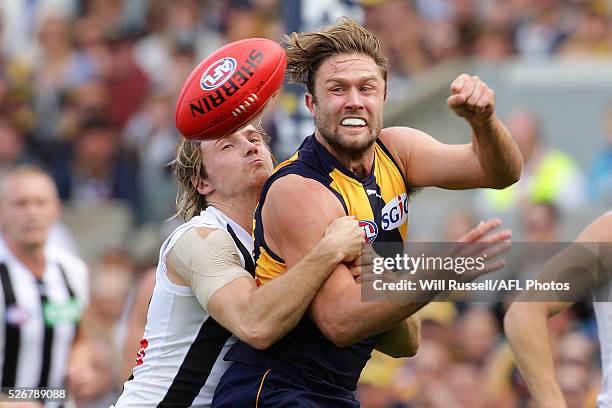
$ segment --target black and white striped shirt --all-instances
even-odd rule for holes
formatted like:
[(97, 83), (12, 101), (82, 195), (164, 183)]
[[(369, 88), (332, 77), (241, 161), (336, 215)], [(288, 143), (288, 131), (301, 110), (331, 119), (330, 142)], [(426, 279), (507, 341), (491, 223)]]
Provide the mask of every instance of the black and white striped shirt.
[[(64, 250), (49, 247), (45, 249), (46, 263), (43, 277), (40, 281), (13, 255), (4, 243), (0, 241), (0, 315), (3, 319), (0, 325), (0, 380), (2, 387), (15, 387), (66, 388), (65, 382), (70, 352), (76, 333), (78, 323), (88, 301), (88, 283), (87, 268), (82, 261)], [(46, 407), (60, 406), (60, 404), (47, 402)]]

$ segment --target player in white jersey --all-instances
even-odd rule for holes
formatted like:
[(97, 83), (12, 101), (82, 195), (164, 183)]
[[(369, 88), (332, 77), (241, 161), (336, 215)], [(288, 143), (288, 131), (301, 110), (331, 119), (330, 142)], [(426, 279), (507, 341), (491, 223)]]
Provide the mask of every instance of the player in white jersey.
[[(547, 320), (570, 307), (574, 302), (546, 302), (520, 301), (511, 304), (504, 318), (504, 329), (520, 371), (538, 408), (552, 407), (557, 408), (567, 407), (562, 391), (555, 377), (553, 354), (551, 348)], [(590, 282), (599, 282), (598, 287), (586, 287), (579, 291), (587, 295), (589, 290), (592, 294), (601, 350), (602, 366), (602, 385), (598, 400), (598, 408), (612, 408), (612, 305), (609, 301), (612, 294), (612, 286), (609, 281), (603, 282), (610, 270), (605, 271)], [(608, 212), (595, 220), (580, 233), (575, 242), (586, 248), (595, 248), (588, 243), (612, 243), (612, 212)], [(585, 262), (581, 259), (584, 252), (576, 246), (568, 248), (553, 258), (544, 269), (541, 276), (546, 277), (547, 273), (555, 274), (568, 265), (575, 265), (582, 268), (591, 269), (587, 262), (591, 262), (592, 257), (585, 257)], [(609, 267), (609, 246), (603, 246), (604, 250), (597, 254), (602, 265)], [(581, 297), (576, 293), (576, 299)]]
[(258, 287), (254, 278), (252, 227), (252, 218), (263, 184), (274, 170), (264, 131), (250, 125), (230, 135), (202, 142), (182, 141), (177, 152), (175, 171), (184, 194), (178, 202), (178, 214), (189, 221), (177, 228), (161, 247), (155, 286), (149, 307), (145, 332), (132, 378), (126, 382), (115, 407), (208, 407), (219, 379), (229, 365), (223, 358), (230, 346), (239, 338), (257, 348), (267, 348), (294, 327), (304, 313), (317, 290), (334, 268), (341, 262), (351, 262), (360, 255), (365, 235), (352, 217), (342, 217), (331, 223), (322, 239), (304, 260), (271, 284)]
[[(59, 216), (60, 206), (55, 185), (49, 176), (40, 169), (29, 166), (20, 166), (8, 172), (0, 184), (0, 223), (2, 235), (0, 242), (0, 351), (0, 376), (4, 394), (0, 406), (13, 406), (14, 402), (9, 400), (12, 388), (19, 387), (28, 387), (33, 389), (58, 388), (67, 394), (67, 383), (68, 363), (77, 333), (77, 326), (88, 300), (87, 268), (82, 261), (61, 248), (46, 246), (51, 228)], [(61, 401), (41, 400), (28, 403), (30, 407), (61, 407)]]

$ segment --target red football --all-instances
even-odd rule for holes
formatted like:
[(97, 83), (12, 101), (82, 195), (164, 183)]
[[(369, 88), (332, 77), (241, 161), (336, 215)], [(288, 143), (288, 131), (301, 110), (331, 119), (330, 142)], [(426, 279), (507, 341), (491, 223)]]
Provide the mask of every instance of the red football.
[(270, 40), (258, 38), (252, 38), (231, 43), (221, 48), (206, 58), (194, 69), (185, 82), (179, 95), (176, 108), (176, 126), (183, 136), (189, 139), (198, 140), (230, 134), (249, 123), (263, 110), (270, 98), (276, 94), (283, 82), (286, 65), (286, 54), (279, 44)]

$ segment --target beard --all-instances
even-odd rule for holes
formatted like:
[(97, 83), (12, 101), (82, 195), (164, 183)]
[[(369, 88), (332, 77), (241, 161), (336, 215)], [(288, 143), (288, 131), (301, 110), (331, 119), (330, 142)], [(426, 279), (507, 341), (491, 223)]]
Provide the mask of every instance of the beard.
[(375, 119), (367, 122), (368, 132), (366, 136), (356, 141), (350, 141), (336, 131), (336, 126), (333, 119), (327, 115), (319, 114), (315, 116), (315, 125), (320, 134), (323, 138), (334, 150), (337, 154), (352, 160), (356, 160), (362, 157), (374, 143), (380, 133), (381, 127), (381, 121)]

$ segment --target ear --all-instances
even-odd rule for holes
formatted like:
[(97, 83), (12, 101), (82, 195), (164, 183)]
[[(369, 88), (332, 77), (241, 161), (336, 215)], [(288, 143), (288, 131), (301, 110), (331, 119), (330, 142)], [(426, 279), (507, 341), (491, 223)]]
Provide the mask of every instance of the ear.
[(315, 96), (308, 92), (305, 95), (305, 104), (308, 109), (310, 112), (312, 117), (314, 118), (315, 114), (315, 106), (316, 100)]
[(203, 195), (206, 196), (210, 194), (215, 190), (211, 183), (210, 182), (210, 181), (207, 176), (206, 178), (199, 178), (196, 186), (195, 186), (198, 192)]

